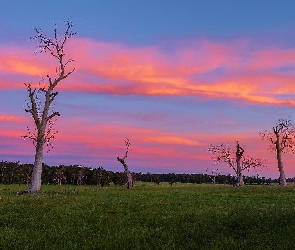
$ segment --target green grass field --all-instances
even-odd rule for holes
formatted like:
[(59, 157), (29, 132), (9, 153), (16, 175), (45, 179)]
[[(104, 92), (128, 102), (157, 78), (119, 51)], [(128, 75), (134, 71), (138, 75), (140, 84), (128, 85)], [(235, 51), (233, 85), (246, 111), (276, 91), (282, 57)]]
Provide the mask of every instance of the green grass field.
[(172, 187), (165, 183), (159, 185), (147, 183), (137, 183), (133, 190), (129, 190), (113, 185), (107, 188), (101, 189), (89, 186), (45, 186), (40, 194), (16, 196), (19, 190), (25, 190), (27, 186), (7, 185), (0, 185), (0, 249), (295, 249), (294, 241), (295, 237), (295, 186), (291, 185), (286, 187), (272, 186), (247, 186), (239, 188), (233, 186), (196, 184), (177, 184)]

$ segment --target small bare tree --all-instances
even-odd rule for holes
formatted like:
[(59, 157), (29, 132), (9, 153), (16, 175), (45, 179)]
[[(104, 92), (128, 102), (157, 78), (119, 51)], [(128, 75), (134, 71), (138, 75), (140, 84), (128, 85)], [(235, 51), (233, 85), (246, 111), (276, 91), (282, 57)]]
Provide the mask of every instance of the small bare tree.
[(265, 161), (261, 159), (257, 158), (249, 157), (250, 156), (244, 157), (243, 154), (244, 154), (244, 150), (240, 145), (238, 141), (237, 140), (236, 146), (236, 150), (232, 150), (227, 144), (221, 144), (220, 146), (212, 145), (208, 146), (208, 150), (212, 155), (212, 157), (216, 163), (224, 162), (228, 164), (235, 172), (237, 180), (236, 186), (244, 186), (243, 173), (244, 170), (256, 169), (265, 167), (264, 163)]
[(133, 186), (133, 178), (131, 172), (129, 170), (128, 166), (125, 161), (125, 160), (127, 157), (129, 150), (129, 148), (131, 144), (128, 138), (125, 139), (126, 150), (125, 154), (123, 158), (117, 157), (117, 160), (123, 165), (125, 173), (126, 173), (127, 177), (127, 189), (131, 189)]
[(29, 192), (34, 193), (41, 190), (41, 180), (42, 170), (43, 152), (44, 144), (47, 144), (49, 151), (52, 146), (51, 141), (56, 135), (57, 131), (54, 131), (53, 127), (56, 117), (61, 115), (60, 113), (53, 110), (53, 102), (58, 94), (55, 90), (58, 83), (66, 78), (73, 73), (75, 69), (68, 71), (67, 72), (66, 67), (72, 60), (64, 60), (65, 52), (64, 50), (67, 40), (77, 33), (71, 30), (73, 26), (72, 22), (68, 20), (66, 23), (66, 29), (61, 39), (58, 35), (56, 25), (54, 29), (54, 38), (48, 38), (39, 28), (35, 28), (36, 35), (30, 38), (33, 40), (37, 40), (38, 44), (38, 48), (36, 52), (49, 52), (50, 55), (57, 60), (58, 64), (56, 68), (56, 74), (53, 78), (48, 75), (47, 76), (48, 83), (43, 86), (39, 83), (39, 87), (37, 89), (32, 87), (31, 83), (25, 85), (28, 91), (29, 101), (25, 110), (27, 112), (32, 116), (35, 126), (35, 132), (32, 132), (27, 126), (28, 132), (24, 137), (32, 140), (36, 149), (32, 178)]
[(264, 130), (264, 131), (260, 133), (262, 139), (265, 139), (271, 142), (270, 151), (275, 152), (277, 157), (278, 167), (280, 173), (279, 180), (279, 185), (281, 186), (285, 186), (287, 185), (282, 159), (282, 153), (286, 153), (292, 151), (290, 152), (295, 153), (295, 126), (292, 124), (290, 119), (279, 119), (277, 122), (276, 126), (273, 127), (273, 131)]
[(211, 180), (214, 185), (216, 185), (216, 177), (220, 175), (220, 172), (219, 174), (218, 169), (211, 169), (211, 174), (209, 173), (208, 175), (208, 169), (209, 171), (208, 167), (206, 170), (206, 174)]

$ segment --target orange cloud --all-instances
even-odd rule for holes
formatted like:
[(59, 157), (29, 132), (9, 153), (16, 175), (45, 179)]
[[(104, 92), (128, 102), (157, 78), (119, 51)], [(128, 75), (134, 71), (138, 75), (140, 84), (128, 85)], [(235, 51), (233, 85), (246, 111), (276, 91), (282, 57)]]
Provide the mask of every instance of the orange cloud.
[[(26, 49), (22, 49), (17, 47), (5, 46), (0, 46), (0, 72), (12, 74), (28, 75), (32, 76), (36, 76), (40, 77), (45, 76), (49, 73), (53, 71), (54, 73), (54, 66), (53, 62), (51, 58), (45, 55), (38, 55), (34, 56), (32, 52)], [(50, 70), (51, 66), (53, 68)]]
[[(139, 47), (133, 48), (123, 44), (92, 41), (88, 39), (76, 38), (70, 41), (67, 54), (75, 61), (67, 67), (76, 67), (75, 71), (71, 78), (59, 84), (58, 88), (68, 91), (72, 91), (124, 95), (128, 94), (143, 95), (161, 95), (200, 96), (208, 98), (217, 98), (230, 99), (253, 103), (284, 105), (295, 106), (294, 100), (288, 98), (281, 99), (278, 95), (287, 94), (295, 94), (295, 79), (292, 74), (278, 70), (283, 67), (294, 67), (295, 50), (276, 48), (264, 48), (254, 51), (250, 50), (251, 44), (235, 41), (226, 43), (216, 42), (204, 39), (197, 41), (183, 42), (176, 45), (170, 45), (169, 53), (165, 50), (164, 45)], [(2, 47), (0, 49), (0, 71), (7, 73), (41, 77), (54, 70), (54, 61), (39, 55), (35, 57), (27, 50), (14, 47)], [(1, 82), (0, 89), (16, 88), (16, 84)], [(20, 82), (19, 88), (23, 87)]]
[(194, 140), (185, 138), (178, 136), (148, 136), (150, 137), (146, 137), (140, 138), (146, 142), (152, 143), (167, 144), (171, 144), (195, 146), (200, 145), (200, 143)]
[[(290, 51), (286, 52), (278, 50), (267, 56), (280, 63), (274, 63), (265, 62), (266, 52), (262, 51), (241, 53), (237, 50), (241, 48), (232, 44), (213, 43), (207, 40), (199, 42), (185, 44), (186, 47), (175, 48), (169, 55), (156, 46), (133, 49), (119, 44), (107, 44), (78, 39), (74, 42), (78, 45), (82, 41), (85, 50), (82, 54), (80, 49), (77, 56), (83, 56), (83, 64), (76, 69), (104, 78), (105, 84), (85, 84), (85, 89), (90, 92), (118, 94), (166, 95), (194, 95), (215, 98), (240, 99), (248, 102), (274, 104), (282, 104), (295, 105), (292, 100), (282, 100), (271, 95), (290, 92), (291, 83), (295, 79), (284, 73), (272, 72), (266, 72), (262, 70), (270, 70), (275, 66), (280, 66), (290, 65), (292, 57)], [(203, 72), (214, 75), (214, 69), (222, 68), (227, 73), (214, 80), (201, 80)], [(95, 56), (91, 57), (90, 51), (97, 51), (104, 50), (100, 58)], [(83, 89), (82, 84), (75, 89)], [(74, 89), (73, 84), (69, 89)], [(245, 61), (242, 57), (246, 57)]]
[(0, 122), (27, 122), (29, 119), (26, 118), (21, 116), (16, 116), (10, 115), (0, 114)]
[(119, 142), (124, 142), (124, 137), (132, 137), (132, 140), (136, 142), (133, 144), (166, 144), (177, 145), (196, 146), (201, 144), (195, 139), (189, 138), (190, 136), (148, 128), (143, 128), (133, 127), (118, 125), (111, 125), (101, 124), (99, 125), (87, 124), (87, 130), (88, 131), (84, 130), (86, 124), (80, 121), (75, 121), (71, 131), (66, 130), (60, 134), (62, 140), (73, 142), (82, 143), (90, 147), (96, 147), (98, 148), (103, 147), (107, 144), (112, 145), (117, 145), (121, 148), (121, 144), (124, 146), (124, 143)]

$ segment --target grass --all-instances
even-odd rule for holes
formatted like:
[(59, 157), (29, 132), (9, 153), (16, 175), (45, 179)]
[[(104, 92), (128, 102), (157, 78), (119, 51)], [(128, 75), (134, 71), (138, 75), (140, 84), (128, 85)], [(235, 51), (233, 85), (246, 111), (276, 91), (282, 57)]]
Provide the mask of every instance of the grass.
[(275, 249), (294, 249), (295, 217), (295, 186), (280, 187), (276, 186), (248, 186), (240, 188), (222, 185), (188, 184), (177, 184), (172, 187), (165, 183), (157, 184), (137, 183), (134, 189), (130, 190), (115, 186), (103, 189), (89, 186), (44, 186), (42, 192), (38, 194), (17, 196), (17, 192), (27, 187), (14, 185), (8, 186), (0, 185), (0, 249)]

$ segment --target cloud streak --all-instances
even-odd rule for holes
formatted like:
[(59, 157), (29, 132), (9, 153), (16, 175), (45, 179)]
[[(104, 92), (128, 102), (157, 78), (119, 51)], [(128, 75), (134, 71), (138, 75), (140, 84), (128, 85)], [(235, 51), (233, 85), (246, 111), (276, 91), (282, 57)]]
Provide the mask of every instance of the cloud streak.
[(28, 119), (22, 116), (17, 116), (11, 115), (1, 114), (0, 112), (0, 122), (27, 122), (28, 120)]
[[(66, 91), (119, 95), (150, 95), (197, 96), (208, 98), (218, 98), (260, 104), (288, 105), (293, 107), (295, 103), (291, 98), (282, 98), (278, 95), (295, 94), (294, 75), (294, 68), (295, 50), (280, 48), (263, 48), (251, 52), (251, 44), (232, 41), (227, 43), (215, 42), (205, 39), (198, 41), (179, 42), (179, 44), (164, 44), (146, 47), (131, 48), (123, 44), (99, 42), (81, 38), (76, 38), (70, 43), (68, 54), (76, 61), (70, 66), (76, 66), (76, 71), (70, 80), (66, 81), (58, 87)], [(37, 77), (45, 76), (49, 71), (54, 72), (53, 60), (46, 61), (37, 59), (28, 51), (18, 48), (7, 48), (0, 45), (0, 73), (27, 75), (32, 76), (36, 82)], [(0, 82), (1, 89), (18, 88), (15, 80), (10, 82)], [(19, 88), (23, 87), (19, 83)]]
[[(128, 160), (132, 168), (137, 171), (147, 171), (157, 172), (161, 170), (183, 172), (199, 172), (207, 167), (214, 166), (210, 154), (205, 150), (211, 143), (217, 145), (225, 142), (235, 146), (235, 141), (239, 140), (241, 144), (245, 149), (245, 154), (255, 157), (268, 158), (268, 166), (276, 167), (275, 155), (266, 151), (268, 144), (261, 140), (258, 133), (248, 132), (236, 132), (221, 134), (215, 131), (209, 132), (171, 132), (159, 129), (134, 126), (127, 126), (120, 124), (108, 123), (101, 123), (97, 124), (85, 121), (85, 120), (72, 117), (70, 120), (59, 119), (56, 127), (59, 131), (56, 138), (53, 142), (54, 147), (49, 156), (45, 155), (45, 162), (48, 164), (81, 164), (95, 166), (102, 165), (112, 169), (118, 168), (119, 172), (121, 166), (117, 164), (116, 157), (124, 154), (125, 150), (124, 139), (125, 136), (131, 140), (131, 146)], [(14, 154), (25, 159), (32, 158), (34, 152), (32, 142), (29, 140), (24, 141), (21, 137), (25, 132), (25, 126), (29, 124), (26, 118), (15, 116), (9, 116), (1, 114), (0, 117), (1, 134), (0, 132), (2, 154), (8, 155), (6, 158), (12, 159)], [(294, 163), (294, 159), (287, 156), (283, 158), (289, 161), (286, 166), (287, 171), (292, 172), (292, 169), (287, 166)], [(227, 166), (218, 166), (225, 174), (230, 172)], [(21, 158), (20, 161), (26, 161)], [(71, 124), (70, 130), (68, 125)]]
[[(119, 95), (152, 95), (199, 96), (213, 99), (218, 98), (230, 100), (237, 100), (252, 103), (280, 104), (295, 105), (291, 98), (282, 98), (278, 95), (295, 94), (294, 76), (290, 73), (278, 70), (283, 67), (291, 67), (295, 51), (277, 48), (264, 48), (254, 51), (250, 50), (251, 45), (237, 42), (225, 43), (212, 42), (204, 39), (200, 41), (180, 42), (176, 45), (162, 45), (146, 47), (132, 48), (122, 44), (98, 42), (80, 38), (74, 40), (70, 45), (69, 55), (76, 60), (73, 64), (77, 71), (57, 88), (67, 91)], [(34, 76), (32, 81), (38, 81), (41, 75), (45, 76), (50, 70), (54, 72), (54, 64), (49, 60), (41, 60), (40, 55), (36, 57), (26, 50), (14, 47), (0, 46), (0, 73), (7, 74), (5, 80), (0, 82), (0, 89), (23, 89), (23, 84), (17, 79), (9, 78), (9, 75), (20, 74), (26, 76)]]

